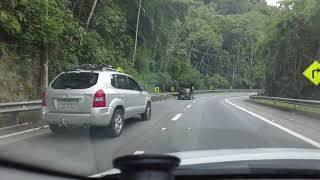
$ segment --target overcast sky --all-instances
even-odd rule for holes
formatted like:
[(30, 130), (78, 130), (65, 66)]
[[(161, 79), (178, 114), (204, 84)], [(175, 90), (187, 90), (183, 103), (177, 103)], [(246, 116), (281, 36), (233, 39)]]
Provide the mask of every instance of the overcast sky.
[(278, 6), (277, 5), (278, 0), (266, 0), (268, 5)]

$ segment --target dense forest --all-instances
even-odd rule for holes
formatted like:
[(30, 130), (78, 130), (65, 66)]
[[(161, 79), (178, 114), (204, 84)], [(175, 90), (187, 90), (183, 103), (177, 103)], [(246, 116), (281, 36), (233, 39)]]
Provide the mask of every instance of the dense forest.
[(159, 86), (163, 92), (169, 91), (171, 86), (178, 87), (194, 85), (196, 89), (241, 88), (264, 88), (266, 95), (299, 98), (307, 98), (320, 99), (320, 89), (304, 78), (302, 73), (311, 62), (320, 56), (320, 5), (317, 0), (285, 0), (280, 2), (278, 7), (268, 6), (265, 0), (0, 0), (0, 102), (39, 99), (39, 95), (45, 84), (45, 69), (48, 68), (49, 81), (73, 64), (93, 63), (103, 63), (122, 68), (124, 72), (132, 75), (152, 92), (154, 86)]

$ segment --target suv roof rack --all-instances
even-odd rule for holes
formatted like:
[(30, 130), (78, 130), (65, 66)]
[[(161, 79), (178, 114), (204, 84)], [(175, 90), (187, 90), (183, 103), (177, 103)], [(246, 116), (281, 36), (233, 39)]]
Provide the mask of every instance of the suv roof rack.
[(96, 70), (101, 71), (118, 71), (111, 66), (112, 65), (102, 64), (82, 64), (80, 65), (70, 65), (68, 68), (69, 71), (76, 71), (87, 70), (92, 71)]

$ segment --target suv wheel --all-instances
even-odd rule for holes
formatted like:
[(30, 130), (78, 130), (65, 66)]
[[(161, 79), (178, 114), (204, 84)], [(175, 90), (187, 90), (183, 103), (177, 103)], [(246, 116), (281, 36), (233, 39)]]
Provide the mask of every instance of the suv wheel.
[(58, 125), (49, 125), (49, 128), (53, 133), (57, 134), (61, 134), (66, 133), (66, 130), (68, 130), (64, 127), (62, 127)]
[(150, 120), (151, 118), (151, 103), (149, 102), (146, 107), (145, 112), (142, 114), (141, 115), (142, 120), (146, 121), (144, 120)]
[(121, 135), (123, 129), (124, 123), (124, 119), (122, 110), (118, 109), (116, 109), (112, 117), (109, 129), (110, 135), (112, 137), (117, 137)]

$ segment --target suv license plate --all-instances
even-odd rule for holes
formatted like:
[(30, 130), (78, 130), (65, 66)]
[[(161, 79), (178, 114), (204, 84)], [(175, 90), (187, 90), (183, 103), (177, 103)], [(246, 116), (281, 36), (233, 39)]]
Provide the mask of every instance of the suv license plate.
[(58, 102), (58, 107), (61, 108), (67, 108), (71, 109), (75, 108), (76, 104), (76, 102), (72, 101), (62, 101)]

